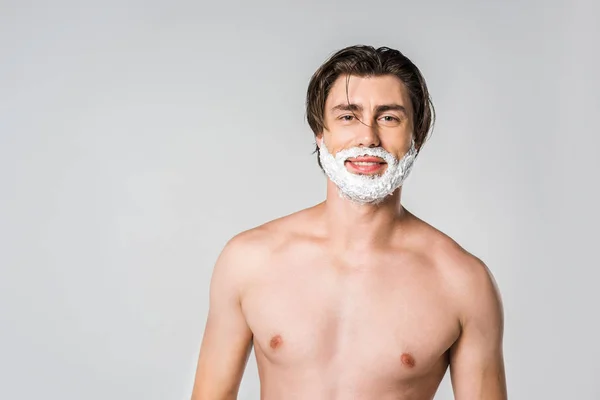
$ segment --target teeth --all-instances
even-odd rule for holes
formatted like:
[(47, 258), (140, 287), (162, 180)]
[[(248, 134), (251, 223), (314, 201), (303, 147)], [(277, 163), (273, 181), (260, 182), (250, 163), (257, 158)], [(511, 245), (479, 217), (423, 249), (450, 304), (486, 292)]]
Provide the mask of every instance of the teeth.
[(370, 166), (377, 165), (380, 163), (374, 162), (360, 162), (356, 161), (352, 164), (364, 166)]

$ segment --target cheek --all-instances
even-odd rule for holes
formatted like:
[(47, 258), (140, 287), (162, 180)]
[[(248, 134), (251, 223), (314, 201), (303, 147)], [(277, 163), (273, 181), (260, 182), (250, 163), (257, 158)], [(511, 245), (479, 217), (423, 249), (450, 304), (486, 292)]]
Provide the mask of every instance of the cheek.
[(343, 143), (355, 141), (361, 134), (360, 129), (356, 129), (358, 125), (342, 125), (333, 123), (329, 126), (330, 128), (327, 132), (328, 140), (328, 144), (331, 140), (332, 143)]
[(382, 140), (381, 144), (384, 149), (394, 156), (399, 159), (403, 157), (409, 150), (411, 145), (411, 138), (408, 137), (404, 140)]
[(343, 147), (340, 143), (340, 139), (330, 132), (327, 132), (327, 134), (322, 136), (319, 143), (319, 147), (323, 148), (323, 145), (325, 145), (327, 149), (327, 150), (330, 154), (334, 154), (338, 152)]
[(332, 154), (342, 150), (357, 146), (357, 142), (356, 135), (349, 134), (346, 132), (338, 131), (333, 132), (329, 132), (327, 136), (324, 138), (325, 144), (327, 148)]

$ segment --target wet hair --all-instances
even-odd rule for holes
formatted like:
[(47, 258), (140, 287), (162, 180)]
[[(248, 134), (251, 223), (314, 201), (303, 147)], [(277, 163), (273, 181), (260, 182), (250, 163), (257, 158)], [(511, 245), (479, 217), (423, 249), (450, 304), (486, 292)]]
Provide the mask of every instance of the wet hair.
[[(340, 50), (335, 53), (318, 68), (309, 82), (306, 99), (306, 119), (316, 138), (325, 128), (325, 103), (330, 90), (335, 81), (341, 76), (374, 77), (390, 75), (398, 77), (407, 89), (412, 105), (413, 115), (415, 147), (419, 151), (427, 139), (435, 120), (435, 111), (424, 78), (418, 68), (404, 55), (400, 51), (386, 47), (375, 48), (371, 46), (355, 45)], [(317, 145), (314, 153), (318, 153), (319, 149)], [(322, 168), (320, 161), (317, 155), (318, 164)]]

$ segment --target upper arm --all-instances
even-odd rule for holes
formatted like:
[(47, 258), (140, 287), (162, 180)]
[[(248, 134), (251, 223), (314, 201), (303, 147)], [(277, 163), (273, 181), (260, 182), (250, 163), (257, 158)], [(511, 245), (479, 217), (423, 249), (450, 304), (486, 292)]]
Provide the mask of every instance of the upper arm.
[(503, 400), (507, 399), (503, 352), (503, 310), (500, 295), (492, 275), (484, 264), (474, 257), (468, 263), (458, 299), (460, 307), (461, 333), (459, 338), (450, 350), (450, 366), (451, 378), (456, 400)]
[(192, 400), (235, 399), (237, 394), (243, 373), (250, 353), (252, 341), (252, 333), (247, 325), (241, 308), (240, 295), (247, 267), (251, 259), (243, 254), (247, 245), (242, 238), (238, 236), (230, 241), (223, 250), (214, 267), (210, 285), (209, 304), (209, 310), (199, 356), (192, 396)]

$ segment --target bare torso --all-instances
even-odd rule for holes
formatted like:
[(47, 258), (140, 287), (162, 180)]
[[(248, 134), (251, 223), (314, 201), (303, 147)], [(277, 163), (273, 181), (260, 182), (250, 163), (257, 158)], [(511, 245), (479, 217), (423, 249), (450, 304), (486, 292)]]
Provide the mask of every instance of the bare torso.
[(252, 332), (261, 385), (261, 398), (265, 400), (290, 399), (404, 399), (419, 400), (432, 399), (449, 363), (449, 349), (460, 335), (460, 323), (453, 300), (452, 267), (445, 266), (444, 255), (459, 254), (461, 250), (447, 237), (408, 213), (385, 245), (365, 253), (364, 249), (335, 249), (322, 227), (317, 206), (262, 226), (252, 233), (262, 249), (261, 260), (248, 276), (241, 295), (241, 307), (248, 326)]

